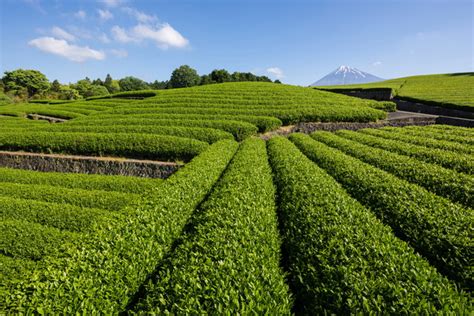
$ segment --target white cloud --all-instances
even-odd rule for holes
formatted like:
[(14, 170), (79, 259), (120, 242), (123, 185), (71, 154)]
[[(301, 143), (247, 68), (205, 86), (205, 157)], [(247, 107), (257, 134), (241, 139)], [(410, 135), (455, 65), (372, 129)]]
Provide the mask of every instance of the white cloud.
[(56, 37), (62, 39), (69, 41), (75, 41), (75, 36), (69, 33), (63, 29), (55, 26), (51, 30), (51, 34)]
[(88, 47), (87, 46), (83, 47), (69, 44), (66, 40), (53, 38), (54, 37), (41, 37), (30, 41), (28, 44), (37, 48), (45, 52), (61, 56), (75, 62), (81, 62), (85, 61), (89, 59), (101, 60), (105, 59), (106, 56), (104, 52), (95, 50)]
[(134, 42), (140, 42), (144, 40), (149, 40), (153, 41), (162, 49), (167, 49), (171, 47), (183, 48), (189, 45), (189, 41), (184, 37), (169, 24), (166, 23), (156, 27), (143, 24), (139, 24), (128, 31), (118, 26), (114, 26), (111, 30), (113, 37), (118, 41), (123, 43)]
[(139, 39), (149, 39), (155, 41), (158, 46), (163, 49), (166, 49), (170, 47), (182, 48), (186, 47), (190, 42), (185, 38), (169, 24), (166, 23), (156, 28), (142, 24), (135, 26), (132, 31), (134, 36)]
[(284, 78), (284, 76), (283, 72), (280, 68), (276, 67), (271, 67), (266, 69), (267, 73), (268, 73), (278, 79), (280, 79)]
[(374, 61), (376, 62), (372, 63), (372, 66), (378, 66), (382, 65), (382, 62), (380, 61)]
[(124, 58), (128, 56), (128, 52), (126, 50), (120, 49), (113, 49), (109, 51), (112, 52), (110, 53), (117, 57), (120, 58)]
[(113, 28), (112, 26), (111, 32), (114, 39), (120, 42), (125, 43), (132, 42), (136, 42), (139, 40), (131, 36), (129, 36), (126, 30), (118, 26), (114, 26)]
[(137, 10), (133, 8), (127, 7), (125, 7), (121, 9), (128, 14), (136, 19), (137, 19), (138, 22), (143, 23), (148, 23), (155, 22), (159, 19), (154, 15), (149, 15), (143, 12)]
[(116, 7), (120, 5), (125, 1), (122, 0), (100, 0), (98, 1), (108, 7)]
[(113, 18), (113, 14), (108, 10), (106, 10), (98, 9), (97, 11), (101, 20), (106, 21)]
[(87, 15), (85, 11), (81, 10), (80, 10), (76, 12), (75, 11), (74, 15), (76, 18), (81, 19), (82, 19), (82, 20), (86, 18)]
[(104, 33), (102, 33), (98, 38), (100, 42), (104, 43), (105, 44), (109, 44), (111, 41), (108, 36)]

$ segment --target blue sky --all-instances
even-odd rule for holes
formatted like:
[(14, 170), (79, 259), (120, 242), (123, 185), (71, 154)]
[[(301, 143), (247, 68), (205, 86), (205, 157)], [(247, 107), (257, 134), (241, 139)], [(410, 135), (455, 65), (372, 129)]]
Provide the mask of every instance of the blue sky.
[(0, 0), (1, 28), (0, 72), (17, 68), (38, 69), (47, 75), (50, 80), (57, 79), (63, 83), (76, 81), (87, 76), (93, 79), (110, 73), (116, 79), (130, 75), (149, 81), (168, 79), (172, 70), (183, 64), (188, 64), (202, 75), (220, 67), (232, 71), (249, 71), (291, 84), (308, 85), (342, 65), (352, 66), (384, 78), (390, 78), (419, 74), (474, 71), (473, 5), (470, 0), (336, 0), (329, 1), (277, 0), (65, 0)]

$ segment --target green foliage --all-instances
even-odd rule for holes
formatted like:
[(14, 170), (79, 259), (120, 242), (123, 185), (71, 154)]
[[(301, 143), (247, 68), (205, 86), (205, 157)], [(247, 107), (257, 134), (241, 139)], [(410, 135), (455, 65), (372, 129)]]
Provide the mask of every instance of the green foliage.
[(295, 314), (382, 314), (388, 311), (394, 314), (409, 314), (446, 312), (447, 313), (462, 313), (468, 309), (468, 302), (447, 279), (443, 277), (423, 259), (414, 253), (408, 245), (400, 240), (369, 211), (349, 196), (337, 182), (303, 155), (292, 143), (283, 138), (277, 137), (268, 141), (268, 150), (279, 195), (279, 210), (283, 242), (283, 251), (289, 274), (289, 282), (295, 297)]
[(234, 139), (233, 135), (227, 132), (217, 129), (210, 128), (190, 127), (168, 126), (142, 125), (137, 124), (131, 125), (124, 124), (120, 125), (101, 126), (99, 125), (78, 125), (59, 124), (52, 126), (38, 126), (29, 130), (41, 131), (72, 132), (97, 133), (137, 133), (142, 134), (165, 135), (181, 137), (186, 138), (190, 138), (206, 142), (211, 144), (222, 139)]
[(474, 85), (474, 73), (455, 73), (451, 74), (443, 74), (414, 76), (394, 79), (380, 82), (357, 85), (331, 86), (320, 87), (323, 89), (335, 90), (342, 89), (361, 89), (386, 88), (391, 88), (394, 96), (400, 99), (438, 106), (463, 110), (472, 112), (474, 109), (474, 89), (470, 88)]
[[(0, 234), (0, 253), (11, 257), (35, 260), (40, 260), (46, 257), (59, 255), (62, 246), (77, 239), (79, 235), (75, 233), (64, 231), (51, 227), (46, 227), (42, 225), (21, 220), (11, 220), (5, 219), (0, 222), (0, 230), (3, 234)], [(5, 299), (2, 292), (1, 300)], [(0, 305), (3, 309), (6, 305)]]
[(97, 233), (86, 236), (75, 247), (59, 248), (64, 251), (55, 259), (49, 256), (44, 264), (49, 268), (37, 271), (39, 277), (33, 278), (27, 282), (13, 282), (8, 285), (8, 289), (0, 302), (7, 312), (14, 313), (27, 309), (31, 312), (42, 312), (48, 314), (66, 313), (71, 314), (79, 312), (89, 314), (101, 313), (116, 314), (125, 310), (128, 302), (155, 267), (170, 249), (174, 241), (181, 233), (185, 225), (197, 206), (203, 201), (224, 170), (237, 149), (237, 142), (225, 140), (215, 144), (173, 175), (155, 190), (150, 191), (143, 200), (134, 206), (129, 207), (120, 214), (110, 217), (108, 222), (97, 228)]
[(470, 146), (468, 142), (474, 143), (474, 140), (466, 139), (466, 144), (461, 144), (456, 142), (441, 140), (434, 140), (429, 137), (426, 137), (424, 132), (417, 135), (412, 133), (407, 135), (408, 134), (403, 133), (403, 128), (386, 127), (381, 129), (372, 129), (365, 130), (362, 132), (382, 138), (385, 138), (391, 140), (396, 140), (404, 142), (422, 146), (430, 148), (446, 150), (454, 153), (458, 152), (461, 154), (474, 154), (474, 146)]
[(3, 220), (22, 220), (46, 226), (68, 231), (77, 232), (87, 232), (92, 230), (95, 225), (105, 222), (107, 212), (103, 210), (90, 208), (84, 208), (68, 204), (61, 204), (37, 201), (26, 199), (20, 199), (12, 197), (7, 197), (3, 196), (3, 191), (0, 197), (0, 213)]
[(358, 132), (346, 131), (338, 131), (337, 134), (344, 137), (370, 146), (379, 148), (398, 153), (404, 155), (412, 157), (425, 162), (438, 164), (446, 168), (473, 175), (474, 173), (474, 161), (470, 155), (457, 153), (452, 152), (435, 148), (429, 148), (422, 146), (396, 140), (385, 139), (374, 135), (378, 131), (367, 129), (363, 129)]
[(132, 193), (140, 194), (160, 185), (163, 180), (159, 179), (152, 179), (126, 176), (93, 175), (83, 174), (33, 171), (17, 169), (4, 168), (0, 168), (0, 182), (17, 183), (35, 185), (43, 185), (74, 189), (93, 191), (97, 190), (113, 192)]
[(29, 98), (36, 94), (39, 94), (46, 91), (50, 88), (50, 84), (48, 80), (45, 75), (40, 72), (36, 70), (28, 70), (18, 69), (13, 71), (6, 71), (2, 79), (6, 92), (11, 92), (15, 94), (21, 94), (22, 89), (26, 89)]
[[(425, 127), (415, 126), (406, 126), (403, 128), (398, 129), (398, 133), (409, 135), (421, 136), (434, 139), (445, 140), (451, 142), (455, 142), (466, 145), (474, 146), (474, 134), (463, 134), (462, 130), (452, 129), (438, 130), (440, 129), (429, 126)], [(457, 133), (461, 132), (461, 134)]]
[(74, 205), (79, 207), (98, 208), (111, 211), (117, 211), (139, 198), (139, 194), (124, 193), (105, 191), (76, 189), (69, 189), (62, 187), (58, 188), (57, 186), (27, 184), (0, 182), (0, 196), (5, 196), (23, 199), (43, 201), (51, 203), (66, 204)]
[(148, 84), (142, 80), (138, 78), (132, 76), (128, 76), (119, 80), (120, 90), (124, 91), (145, 90), (149, 88)]
[(231, 76), (229, 72), (227, 70), (223, 69), (215, 69), (209, 75), (212, 82), (218, 83), (222, 83), (231, 81)]
[(135, 118), (131, 115), (130, 118), (118, 119), (111, 118), (103, 119), (97, 119), (97, 120), (90, 118), (86, 120), (75, 120), (68, 123), (69, 126), (88, 125), (115, 126), (114, 125), (132, 125), (150, 126), (148, 125), (157, 126), (170, 126), (193, 127), (220, 129), (233, 135), (234, 135), (235, 139), (239, 141), (256, 134), (258, 130), (256, 126), (249, 123), (231, 120), (215, 120), (177, 119), (155, 119), (151, 118), (147, 119), (143, 118)]
[(268, 132), (281, 126), (282, 122), (277, 118), (269, 116), (237, 115), (227, 115), (225, 110), (213, 109), (179, 108), (165, 108), (161, 109), (153, 108), (141, 108), (137, 109), (118, 109), (112, 112), (107, 112), (103, 114), (98, 114), (93, 117), (94, 121), (101, 118), (108, 119), (112, 113), (115, 119), (125, 119), (133, 115), (133, 118), (138, 118), (149, 119), (156, 118), (169, 120), (173, 119), (182, 120), (227, 120), (247, 122), (256, 126), (257, 126), (259, 132)]
[(0, 134), (0, 148), (6, 150), (25, 150), (23, 151), (62, 153), (88, 155), (111, 155), (121, 157), (146, 158), (160, 160), (189, 160), (207, 148), (208, 144), (197, 140), (171, 136), (139, 134), (123, 134), (73, 133), (20, 131), (22, 132), (6, 132)]
[(88, 79), (82, 79), (84, 80), (80, 80), (75, 84), (71, 87), (78, 91), (81, 96), (85, 98), (91, 97), (94, 96), (99, 96), (108, 95), (109, 93), (106, 87), (99, 85), (94, 84)]
[(169, 83), (171, 88), (179, 88), (190, 87), (198, 85), (201, 79), (195, 70), (187, 65), (183, 65), (173, 71)]
[(314, 140), (309, 136), (301, 134), (293, 134), (289, 137), (304, 153), (332, 176), (354, 197), (370, 209), (385, 223), (391, 226), (394, 231), (398, 236), (407, 241), (421, 254), (427, 258), (443, 274), (456, 281), (464, 288), (473, 289), (474, 272), (470, 267), (472, 259), (474, 255), (472, 246), (473, 240), (472, 232), (474, 223), (474, 210), (464, 208), (434, 194), (419, 186), (400, 179), (386, 172), (367, 164)]
[(436, 164), (426, 163), (413, 158), (377, 148), (372, 147), (349, 140), (327, 132), (317, 132), (310, 135), (315, 139), (363, 161), (393, 174), (401, 178), (424, 187), (428, 190), (439, 195), (450, 199), (454, 202), (458, 202), (470, 207), (474, 207), (474, 177), (448, 169), (442, 167)]
[(189, 233), (184, 234), (171, 254), (160, 266), (156, 274), (148, 284), (144, 297), (136, 307), (134, 311), (156, 314), (170, 313), (199, 314), (205, 312), (217, 312), (221, 314), (271, 314), (286, 315), (290, 314), (291, 302), (279, 263), (280, 242), (278, 232), (271, 170), (268, 164), (264, 141), (257, 139), (248, 139), (242, 143), (232, 161), (206, 201), (202, 204), (191, 219)]

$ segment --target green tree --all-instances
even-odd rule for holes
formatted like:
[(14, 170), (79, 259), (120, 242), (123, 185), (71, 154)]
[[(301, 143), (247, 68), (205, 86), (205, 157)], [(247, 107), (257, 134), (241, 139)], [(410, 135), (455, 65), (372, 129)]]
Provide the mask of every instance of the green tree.
[(106, 87), (98, 85), (93, 85), (90, 80), (86, 77), (85, 79), (79, 80), (76, 84), (72, 86), (72, 88), (77, 90), (81, 96), (85, 98), (93, 96), (106, 95), (110, 94), (109, 93)]
[(205, 85), (214, 83), (211, 79), (210, 75), (202, 75), (200, 81), (200, 85)]
[(119, 84), (122, 91), (131, 91), (148, 89), (149, 88), (148, 84), (144, 81), (138, 78), (132, 76), (128, 76), (119, 80)]
[(278, 79), (277, 78), (274, 82), (274, 83), (281, 84), (282, 82)]
[(169, 81), (161, 81), (155, 80), (153, 83), (149, 84), (150, 88), (159, 90), (160, 89), (167, 89), (169, 84)]
[(195, 70), (187, 65), (183, 65), (173, 71), (170, 80), (170, 86), (173, 88), (191, 87), (199, 84), (201, 79), (196, 70)]
[(231, 76), (228, 71), (224, 69), (222, 69), (216, 70), (218, 69), (211, 71), (210, 77), (213, 82), (222, 83), (231, 81)]
[(46, 76), (40, 72), (36, 70), (28, 70), (18, 69), (10, 72), (6, 71), (4, 74), (2, 81), (5, 87), (5, 92), (11, 91), (15, 94), (20, 95), (26, 89), (28, 97), (32, 97), (36, 94), (40, 94), (46, 91), (50, 88), (50, 84)]
[(80, 99), (81, 95), (80, 97), (79, 91), (75, 89), (68, 86), (61, 86), (59, 93), (59, 99), (66, 100), (73, 100)]
[(61, 88), (61, 85), (57, 79), (52, 82), (50, 90), (53, 92), (59, 92)]

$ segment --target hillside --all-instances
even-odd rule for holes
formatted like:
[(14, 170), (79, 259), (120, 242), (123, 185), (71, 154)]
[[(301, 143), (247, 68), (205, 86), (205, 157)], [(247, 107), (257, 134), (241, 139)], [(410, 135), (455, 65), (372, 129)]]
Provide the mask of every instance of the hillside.
[[(0, 144), (0, 149), (12, 148), (31, 151), (93, 154), (93, 150), (85, 145), (80, 150), (72, 148), (73, 138), (80, 133), (83, 138), (87, 136), (91, 145), (99, 146), (104, 154), (120, 156), (125, 154), (125, 150), (119, 151), (118, 144), (107, 146), (112, 143), (103, 138), (116, 136), (114, 141), (127, 142), (125, 134), (140, 134), (144, 142), (149, 142), (146, 135), (161, 135), (163, 143), (167, 136), (170, 144), (188, 141), (200, 142), (200, 146), (226, 138), (233, 138), (239, 141), (254, 135), (276, 129), (281, 126), (303, 122), (369, 122), (386, 118), (386, 109), (393, 109), (393, 103), (364, 100), (312, 89), (269, 83), (226, 83), (198, 87), (158, 91), (152, 94), (148, 91), (133, 93), (135, 98), (141, 95), (148, 97), (142, 100), (123, 99), (124, 95), (120, 94), (115, 98), (108, 98), (59, 104), (27, 104), (0, 106), (0, 115), (15, 116), (10, 119), (4, 117), (0, 129), (4, 134), (4, 142)], [(169, 144), (169, 152), (152, 157), (143, 147), (141, 152), (128, 151), (127, 156), (135, 158), (143, 157), (170, 160), (188, 160), (199, 151), (187, 152)], [(40, 121), (24, 120), (24, 116), (36, 114), (68, 120), (60, 124), (50, 124)], [(25, 143), (24, 139), (29, 139), (29, 146)], [(43, 144), (39, 135), (44, 135)]]
[[(112, 175), (37, 171), (35, 161), (12, 168), (0, 167), (0, 314), (119, 314), (250, 314), (262, 315), (373, 314), (388, 310), (396, 314), (470, 314), (474, 275), (471, 268), (474, 185), (474, 132), (467, 127), (437, 126), (371, 129), (306, 134), (294, 133), (287, 138), (277, 136), (265, 141), (255, 135), (297, 122), (369, 122), (384, 118), (394, 103), (359, 99), (314, 89), (267, 83), (227, 83), (162, 91), (144, 91), (63, 104), (38, 103), (0, 106), (0, 163), (10, 154), (15, 162), (32, 151), (45, 165), (57, 165), (60, 160), (48, 160), (50, 156), (88, 160), (84, 168), (73, 172), (94, 173), (91, 160), (99, 160), (178, 161), (179, 167), (159, 178)], [(33, 114), (65, 119), (59, 123), (24, 118)]]
[(464, 110), (474, 112), (474, 73), (454, 73), (452, 74), (442, 74), (414, 76), (399, 78), (375, 83), (339, 86), (320, 86), (316, 89), (330, 90), (349, 89), (386, 88), (391, 88), (393, 95), (401, 99), (421, 102), (423, 103)]

